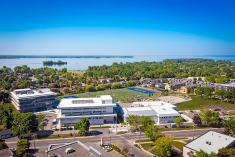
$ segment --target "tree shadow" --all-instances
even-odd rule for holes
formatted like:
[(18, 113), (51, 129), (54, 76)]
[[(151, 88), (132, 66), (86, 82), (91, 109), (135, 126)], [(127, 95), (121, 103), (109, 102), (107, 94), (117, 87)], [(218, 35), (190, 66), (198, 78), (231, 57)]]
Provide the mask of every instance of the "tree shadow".
[(37, 138), (42, 138), (47, 137), (53, 134), (55, 132), (52, 130), (41, 130), (37, 132)]
[(96, 130), (91, 130), (93, 131), (89, 131), (89, 136), (91, 136), (103, 134), (103, 132)]

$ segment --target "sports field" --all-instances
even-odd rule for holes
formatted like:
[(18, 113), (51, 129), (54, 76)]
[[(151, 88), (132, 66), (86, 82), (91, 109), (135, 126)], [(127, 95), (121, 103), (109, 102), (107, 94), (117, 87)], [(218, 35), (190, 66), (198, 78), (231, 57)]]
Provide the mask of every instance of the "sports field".
[(116, 102), (119, 101), (127, 103), (130, 102), (136, 101), (140, 101), (146, 99), (157, 97), (157, 94), (155, 94), (151, 95), (138, 92), (130, 90), (126, 89), (128, 88), (124, 88), (122, 89), (114, 89), (102, 91), (93, 92), (89, 92), (85, 93), (77, 94), (77, 96), (82, 97), (96, 97), (102, 95), (111, 95)]

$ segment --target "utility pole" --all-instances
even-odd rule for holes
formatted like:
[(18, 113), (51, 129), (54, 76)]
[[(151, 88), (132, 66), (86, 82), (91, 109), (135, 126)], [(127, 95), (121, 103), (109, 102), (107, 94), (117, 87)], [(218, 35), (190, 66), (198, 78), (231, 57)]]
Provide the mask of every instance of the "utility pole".
[(195, 129), (195, 124), (193, 124), (193, 139), (194, 141)]

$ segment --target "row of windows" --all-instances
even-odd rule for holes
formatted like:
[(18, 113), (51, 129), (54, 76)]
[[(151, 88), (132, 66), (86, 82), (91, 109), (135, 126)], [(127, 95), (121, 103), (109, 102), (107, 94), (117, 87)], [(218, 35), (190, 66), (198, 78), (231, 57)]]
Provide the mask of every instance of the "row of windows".
[(171, 118), (175, 118), (179, 116), (172, 116), (170, 117), (158, 117), (162, 119)]
[[(106, 107), (80, 107), (79, 110), (99, 110), (104, 109), (104, 110), (108, 108)], [(67, 111), (77, 109), (79, 108), (69, 108), (67, 109), (62, 109), (63, 111)]]
[(99, 113), (109, 113), (106, 111), (81, 111), (79, 112), (62, 112), (62, 114), (86, 114)]

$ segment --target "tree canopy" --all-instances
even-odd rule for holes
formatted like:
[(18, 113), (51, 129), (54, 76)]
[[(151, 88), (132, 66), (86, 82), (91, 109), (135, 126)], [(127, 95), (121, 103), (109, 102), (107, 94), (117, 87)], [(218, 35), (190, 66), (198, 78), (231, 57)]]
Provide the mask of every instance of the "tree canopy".
[(170, 137), (161, 137), (157, 139), (155, 143), (156, 143), (156, 153), (158, 157), (171, 157), (172, 153), (171, 151), (173, 139)]
[(29, 143), (28, 139), (19, 139), (17, 143), (16, 149), (16, 153), (17, 157), (24, 157), (29, 156), (28, 152), (30, 147), (30, 141)]
[(27, 137), (31, 135), (31, 133), (36, 132), (38, 129), (38, 121), (35, 114), (34, 114), (30, 112), (26, 113), (15, 113), (14, 115), (14, 119), (12, 124), (12, 128), (11, 129), (14, 135), (18, 136), (19, 138), (23, 138)]
[(84, 118), (79, 121), (81, 122), (76, 123), (75, 128), (79, 130), (79, 135), (84, 136), (88, 135), (89, 133), (90, 122), (89, 121), (87, 118)]

